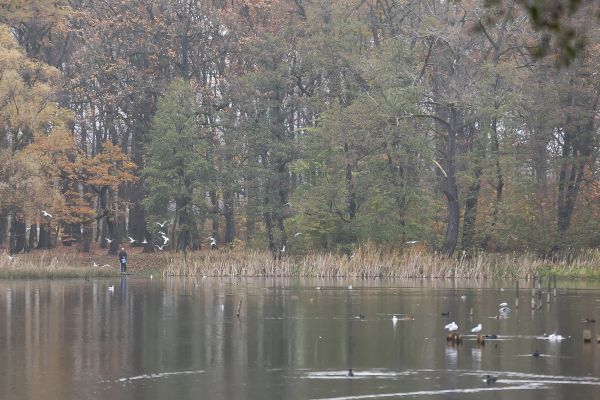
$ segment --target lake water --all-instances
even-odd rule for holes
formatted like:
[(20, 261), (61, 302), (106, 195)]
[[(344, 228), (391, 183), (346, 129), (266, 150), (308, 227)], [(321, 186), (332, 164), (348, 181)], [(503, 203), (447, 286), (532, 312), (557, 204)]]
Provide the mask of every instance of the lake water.
[[(597, 318), (600, 326), (600, 283), (560, 283), (557, 297), (542, 295), (542, 310), (531, 311), (531, 289), (520, 289), (520, 307), (505, 318), (495, 319), (501, 301), (514, 308), (516, 294), (513, 283), (495, 284), (480, 282), (431, 281), (329, 281), (262, 279), (247, 280), (185, 279), (152, 280), (131, 276), (119, 280), (75, 281), (0, 281), (0, 399), (179, 399), (383, 399), (406, 398), (473, 399), (532, 399), (595, 398), (600, 388), (600, 344), (595, 344), (596, 324), (581, 322), (581, 318)], [(460, 345), (448, 344), (444, 326), (454, 320), (465, 337)], [(469, 330), (482, 322), (482, 333), (499, 335), (480, 346)], [(582, 331), (590, 328), (595, 338), (592, 344), (583, 342)], [(393, 315), (414, 314), (414, 320), (392, 321)], [(558, 333), (566, 338), (558, 341), (549, 340), (544, 334)], [(498, 382), (486, 384), (485, 374), (496, 376)], [(235, 317), (241, 300), (240, 317)], [(346, 376), (351, 367), (355, 376)], [(531, 356), (538, 349), (540, 357)], [(449, 310), (450, 317), (440, 316)]]

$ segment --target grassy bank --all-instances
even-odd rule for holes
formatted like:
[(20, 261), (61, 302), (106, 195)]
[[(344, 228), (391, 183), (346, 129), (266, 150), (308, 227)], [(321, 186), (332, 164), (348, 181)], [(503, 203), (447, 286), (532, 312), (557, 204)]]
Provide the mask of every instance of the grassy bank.
[(24, 254), (12, 257), (5, 255), (0, 255), (0, 279), (55, 279), (78, 278), (107, 277), (119, 276), (119, 270), (107, 264), (102, 264), (94, 267), (93, 262), (88, 263), (85, 257), (73, 255), (59, 255), (48, 252), (33, 252), (29, 254)]
[(257, 251), (221, 251), (194, 253), (190, 254), (184, 259), (183, 255), (174, 255), (168, 259), (164, 274), (168, 276), (287, 276), (332, 278), (345, 277), (374, 278), (421, 278), (524, 279), (552, 275), (565, 278), (581, 278), (600, 279), (600, 252), (596, 251), (585, 252), (576, 257), (565, 257), (552, 260), (539, 258), (529, 254), (492, 254), (480, 253), (470, 257), (465, 254), (460, 254), (455, 257), (447, 257), (440, 254), (415, 251), (387, 251), (368, 247), (356, 250), (352, 256), (317, 253), (299, 257), (286, 256), (279, 260), (274, 259), (270, 253)]
[[(280, 260), (275, 260), (269, 252), (250, 250), (219, 250), (188, 253), (185, 259), (182, 253), (159, 252), (152, 254), (142, 254), (140, 249), (128, 249), (129, 259), (128, 271), (138, 275), (190, 276), (247, 277), (309, 277), (332, 278), (346, 277), (361, 278), (456, 278), (483, 279), (524, 279), (554, 275), (561, 278), (600, 279), (600, 251), (590, 250), (573, 257), (564, 257), (552, 260), (542, 259), (531, 254), (510, 254), (478, 253), (472, 257), (461, 253), (454, 257), (412, 249), (408, 251), (384, 250), (373, 247), (365, 247), (356, 250), (352, 256), (328, 253), (312, 253), (305, 256), (284, 255)], [(0, 253), (0, 279), (71, 278), (112, 277), (120, 275), (116, 257), (106, 255), (106, 250), (99, 250), (94, 253), (66, 253), (58, 249), (48, 251), (35, 251), (28, 254), (20, 254), (13, 258)]]

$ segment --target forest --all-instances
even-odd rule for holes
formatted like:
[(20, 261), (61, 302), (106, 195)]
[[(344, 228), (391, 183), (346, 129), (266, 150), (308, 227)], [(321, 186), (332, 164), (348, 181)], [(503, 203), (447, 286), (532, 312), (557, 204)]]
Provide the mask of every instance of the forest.
[(460, 252), (529, 252), (540, 255), (595, 248), (600, 245), (600, 174), (597, 156), (600, 143), (600, 34), (596, 2), (583, 2), (560, 13), (535, 9), (528, 1), (354, 0), (5, 0), (0, 3), (0, 247), (11, 254), (70, 245), (85, 253), (96, 245), (115, 255), (121, 244), (142, 247), (144, 252), (167, 250), (181, 252), (233, 247), (266, 250), (277, 256), (315, 252), (348, 254), (363, 244), (395, 249), (417, 245), (448, 256)]

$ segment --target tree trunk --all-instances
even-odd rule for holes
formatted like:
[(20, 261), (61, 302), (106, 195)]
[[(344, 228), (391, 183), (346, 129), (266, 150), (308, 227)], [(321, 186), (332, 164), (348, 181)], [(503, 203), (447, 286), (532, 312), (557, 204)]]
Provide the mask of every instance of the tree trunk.
[(14, 237), (13, 245), (9, 252), (12, 254), (20, 253), (27, 250), (26, 230), (26, 226), (25, 222), (13, 218), (11, 222), (11, 237)]
[(28, 249), (32, 249), (35, 248), (37, 239), (37, 224), (32, 224), (29, 231), (28, 238)]
[(8, 222), (7, 215), (3, 213), (4, 214), (0, 214), (0, 248), (2, 248), (3, 247), (6, 240), (6, 235), (8, 226)]
[(482, 163), (485, 158), (485, 142), (479, 134), (479, 131), (473, 124), (469, 126), (470, 144), (468, 150), (471, 155), (470, 159), (473, 165), (472, 172), (472, 181), (469, 185), (465, 197), (465, 207), (463, 220), (462, 241), (462, 248), (465, 250), (470, 250), (476, 247), (475, 238), (476, 234), (478, 203), (481, 185), (481, 178), (483, 171)]
[(458, 121), (457, 109), (450, 105), (449, 115), (449, 122), (447, 132), (447, 138), (445, 156), (445, 168), (446, 178), (442, 190), (446, 197), (447, 201), (448, 214), (447, 219), (447, 227), (443, 249), (446, 254), (450, 256), (455, 252), (458, 239), (460, 215), (460, 208), (458, 196), (458, 189), (456, 177), (456, 161), (457, 145), (456, 140)]
[(82, 252), (89, 253), (91, 248), (91, 244), (93, 236), (93, 229), (91, 223), (87, 223), (83, 225), (82, 244), (81, 248), (80, 248)]
[(177, 214), (176, 229), (177, 227), (176, 247), (176, 251), (182, 251), (186, 252), (188, 245), (189, 247), (191, 234), (190, 224), (192, 221), (191, 217), (190, 208), (191, 199), (187, 198), (180, 198), (176, 200)]
[(220, 241), (219, 228), (219, 205), (218, 198), (217, 194), (215, 190), (212, 190), (208, 192), (210, 197), (212, 208), (216, 211), (213, 213), (211, 213), (212, 227), (212, 235), (218, 242)]
[(47, 225), (41, 223), (40, 228), (39, 237), (38, 242), (37, 249), (47, 249), (51, 248), (51, 242), (50, 233)]
[(230, 190), (225, 190), (223, 195), (224, 207), (223, 211), (225, 219), (225, 237), (224, 239), (225, 243), (229, 244), (233, 243), (235, 231), (234, 212), (234, 199), (232, 194)]

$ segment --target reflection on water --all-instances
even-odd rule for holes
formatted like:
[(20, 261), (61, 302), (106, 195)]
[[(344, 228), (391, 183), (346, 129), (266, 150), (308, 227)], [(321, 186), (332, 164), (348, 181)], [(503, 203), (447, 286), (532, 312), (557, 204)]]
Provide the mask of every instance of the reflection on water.
[[(582, 322), (582, 318), (598, 318), (600, 290), (592, 285), (560, 284), (557, 298), (544, 296), (542, 310), (514, 309), (508, 318), (497, 318), (499, 304), (505, 302), (514, 307), (516, 293), (510, 282), (496, 283), (445, 281), (355, 281), (174, 279), (148, 280), (131, 276), (115, 280), (75, 281), (0, 281), (0, 399), (200, 399), (344, 399), (419, 397), (506, 399), (559, 399), (568, 396), (593, 398), (600, 384), (600, 344), (583, 344), (583, 328), (598, 334), (595, 324)], [(454, 321), (463, 335), (462, 343), (447, 342), (444, 326)], [(479, 345), (470, 329), (480, 323), (489, 339)], [(520, 290), (520, 304), (529, 304), (531, 290)], [(494, 384), (485, 382), (486, 373), (498, 378)], [(241, 317), (235, 316), (242, 299)], [(347, 376), (351, 367), (355, 376)]]

